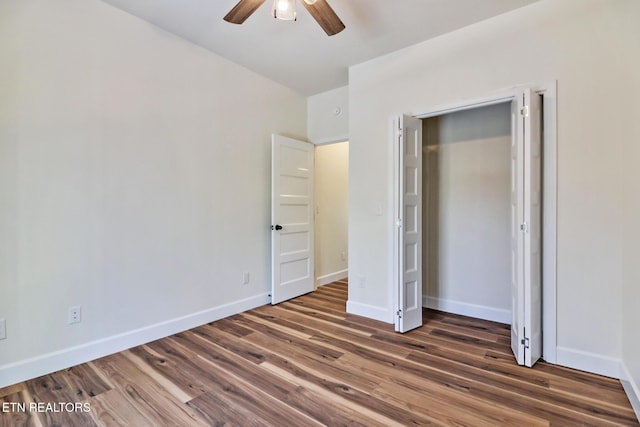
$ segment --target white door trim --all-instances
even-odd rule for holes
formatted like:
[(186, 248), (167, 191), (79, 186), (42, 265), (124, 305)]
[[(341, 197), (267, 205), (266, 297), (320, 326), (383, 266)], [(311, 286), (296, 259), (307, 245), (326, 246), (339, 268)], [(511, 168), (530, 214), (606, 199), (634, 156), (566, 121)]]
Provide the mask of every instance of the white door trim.
[(556, 363), (557, 359), (557, 80), (547, 82), (522, 85), (503, 90), (481, 97), (425, 109), (425, 112), (415, 115), (415, 117), (422, 119), (439, 115), (507, 102), (511, 101), (525, 87), (530, 87), (543, 96), (543, 211), (542, 215), (543, 219), (543, 258), (542, 262), (543, 298), (542, 306), (543, 354), (544, 360), (550, 363)]

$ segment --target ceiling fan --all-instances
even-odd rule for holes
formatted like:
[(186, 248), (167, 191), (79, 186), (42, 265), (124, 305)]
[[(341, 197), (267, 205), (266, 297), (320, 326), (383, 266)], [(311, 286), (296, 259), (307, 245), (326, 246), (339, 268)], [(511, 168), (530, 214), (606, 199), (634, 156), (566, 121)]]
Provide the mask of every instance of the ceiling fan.
[[(329, 36), (335, 35), (344, 29), (345, 26), (326, 0), (300, 0), (303, 5), (312, 16)], [(224, 18), (225, 21), (237, 24), (241, 24), (259, 8), (266, 0), (240, 0)], [(274, 17), (289, 20), (295, 20), (296, 17), (294, 8), (296, 0), (274, 0)]]

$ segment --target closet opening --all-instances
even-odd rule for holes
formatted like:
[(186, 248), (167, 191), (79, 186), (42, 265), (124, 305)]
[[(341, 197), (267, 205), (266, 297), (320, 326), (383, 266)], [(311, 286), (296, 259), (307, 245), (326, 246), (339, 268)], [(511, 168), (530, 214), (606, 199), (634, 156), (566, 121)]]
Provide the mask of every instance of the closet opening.
[(555, 82), (542, 87), (514, 89), (495, 97), (453, 106), (416, 117), (404, 115), (394, 120), (394, 164), (393, 289), (396, 332), (406, 332), (421, 325), (424, 307), (510, 324), (512, 349), (519, 364), (531, 366), (542, 356), (543, 344), (545, 361), (556, 363), (556, 111)]
[(422, 189), (422, 286), (424, 307), (502, 323), (511, 324), (511, 229), (510, 225), (511, 171), (511, 102), (507, 102), (422, 119)]

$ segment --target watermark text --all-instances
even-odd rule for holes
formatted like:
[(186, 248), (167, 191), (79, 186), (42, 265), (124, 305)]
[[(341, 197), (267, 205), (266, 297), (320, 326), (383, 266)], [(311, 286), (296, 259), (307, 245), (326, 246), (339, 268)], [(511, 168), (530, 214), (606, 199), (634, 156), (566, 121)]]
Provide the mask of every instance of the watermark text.
[(28, 412), (45, 413), (47, 412), (52, 413), (91, 412), (90, 403), (86, 402), (82, 403), (83, 402), (2, 402), (0, 408), (0, 412), (5, 413), (24, 413)]

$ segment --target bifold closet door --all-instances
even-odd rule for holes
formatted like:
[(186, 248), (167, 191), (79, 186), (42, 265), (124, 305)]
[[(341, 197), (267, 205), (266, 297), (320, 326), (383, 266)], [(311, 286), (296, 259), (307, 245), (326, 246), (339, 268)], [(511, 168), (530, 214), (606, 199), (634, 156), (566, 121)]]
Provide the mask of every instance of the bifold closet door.
[(394, 244), (395, 252), (394, 269), (396, 296), (395, 330), (399, 332), (406, 332), (422, 325), (422, 121), (409, 116), (401, 116), (396, 120), (394, 144), (395, 184), (395, 222)]
[(532, 89), (524, 89), (512, 103), (511, 187), (511, 260), (512, 310), (511, 345), (518, 364), (531, 367), (542, 355), (542, 299), (541, 266), (541, 202), (542, 198), (541, 173), (542, 144), (541, 137), (541, 105), (540, 96)]

